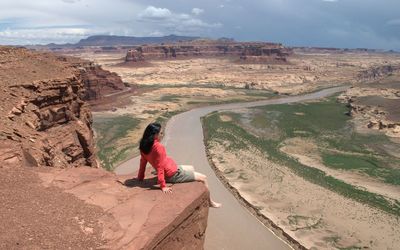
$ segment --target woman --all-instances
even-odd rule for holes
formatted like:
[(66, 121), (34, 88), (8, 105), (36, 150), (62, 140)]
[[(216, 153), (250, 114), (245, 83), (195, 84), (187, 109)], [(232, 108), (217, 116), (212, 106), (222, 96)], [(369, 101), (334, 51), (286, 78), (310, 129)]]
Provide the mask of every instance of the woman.
[[(163, 145), (159, 141), (160, 137), (161, 125), (158, 123), (152, 123), (147, 126), (141, 139), (139, 148), (141, 153), (140, 168), (138, 174), (138, 180), (142, 181), (144, 178), (145, 170), (147, 162), (148, 162), (154, 167), (157, 172), (158, 180), (160, 187), (164, 193), (172, 193), (172, 189), (166, 186), (166, 182), (171, 183), (179, 183), (197, 181), (203, 182), (208, 189), (207, 177), (201, 173), (195, 172), (193, 166), (183, 165), (177, 166), (173, 159), (172, 159), (166, 155), (166, 151)], [(215, 202), (210, 199), (210, 206), (216, 208), (221, 207), (220, 203)]]

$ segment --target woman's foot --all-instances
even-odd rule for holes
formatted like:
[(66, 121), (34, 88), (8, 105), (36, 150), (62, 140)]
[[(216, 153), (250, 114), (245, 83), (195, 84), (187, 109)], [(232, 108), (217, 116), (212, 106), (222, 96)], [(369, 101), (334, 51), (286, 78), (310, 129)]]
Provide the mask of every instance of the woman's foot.
[(213, 202), (215, 201), (210, 201), (210, 207), (216, 208), (220, 208), (222, 205), (221, 203)]

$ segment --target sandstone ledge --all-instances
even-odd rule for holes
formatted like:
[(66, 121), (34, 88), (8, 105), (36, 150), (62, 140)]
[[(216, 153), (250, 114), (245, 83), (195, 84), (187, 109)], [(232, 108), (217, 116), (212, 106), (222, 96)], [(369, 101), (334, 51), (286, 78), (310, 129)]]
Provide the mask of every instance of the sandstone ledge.
[(155, 186), (156, 178), (148, 174), (151, 178), (140, 183), (131, 176), (118, 176), (100, 169), (82, 167), (73, 169), (47, 169), (38, 173), (45, 187), (56, 187), (79, 198), (87, 203), (101, 208), (105, 213), (99, 218), (103, 229), (102, 237), (105, 242), (104, 248), (109, 249), (186, 249), (189, 245), (191, 249), (203, 249), (208, 213), (208, 203), (209, 193), (201, 183), (188, 183), (173, 185), (173, 194), (164, 194)]

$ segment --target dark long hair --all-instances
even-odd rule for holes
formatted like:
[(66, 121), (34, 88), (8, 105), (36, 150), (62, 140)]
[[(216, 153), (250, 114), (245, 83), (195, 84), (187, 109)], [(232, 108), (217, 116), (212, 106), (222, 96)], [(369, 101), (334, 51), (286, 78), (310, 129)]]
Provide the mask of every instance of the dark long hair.
[(158, 123), (150, 123), (146, 128), (143, 134), (143, 136), (141, 140), (140, 141), (140, 145), (139, 147), (140, 151), (146, 154), (150, 153), (152, 147), (154, 143), (154, 139), (155, 135), (159, 134), (161, 130), (161, 125)]

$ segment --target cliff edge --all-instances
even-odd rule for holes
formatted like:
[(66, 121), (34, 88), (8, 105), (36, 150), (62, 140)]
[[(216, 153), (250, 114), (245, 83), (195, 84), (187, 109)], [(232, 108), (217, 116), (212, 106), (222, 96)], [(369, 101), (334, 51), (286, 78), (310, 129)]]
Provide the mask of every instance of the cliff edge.
[(196, 183), (174, 185), (174, 193), (170, 196), (165, 195), (156, 187), (154, 178), (141, 182), (136, 182), (132, 176), (117, 176), (98, 167), (93, 137), (91, 112), (86, 100), (103, 96), (89, 90), (100, 91), (105, 88), (110, 93), (124, 88), (121, 80), (115, 75), (80, 59), (30, 51), (22, 48), (4, 47), (0, 46), (0, 116), (0, 203), (0, 249), (22, 248), (27, 249), (92, 249), (96, 248), (115, 249), (182, 249), (188, 246), (197, 249), (203, 248), (208, 211), (208, 192), (203, 185)]

